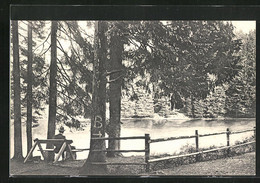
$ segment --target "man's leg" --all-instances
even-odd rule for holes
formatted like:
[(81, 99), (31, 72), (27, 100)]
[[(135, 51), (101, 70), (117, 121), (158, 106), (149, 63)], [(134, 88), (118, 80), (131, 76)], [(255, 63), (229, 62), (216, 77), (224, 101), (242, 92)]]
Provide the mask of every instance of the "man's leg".
[(62, 154), (62, 159), (64, 162), (65, 158), (65, 150)]

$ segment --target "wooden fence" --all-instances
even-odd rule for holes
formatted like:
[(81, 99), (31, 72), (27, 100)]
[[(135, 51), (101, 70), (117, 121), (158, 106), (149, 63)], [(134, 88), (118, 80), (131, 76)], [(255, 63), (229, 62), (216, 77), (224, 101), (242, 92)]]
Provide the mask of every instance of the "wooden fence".
[[(186, 136), (170, 137), (164, 138), (150, 139), (150, 134), (146, 134), (143, 136), (121, 137), (109, 138), (110, 137), (93, 138), (93, 140), (134, 140), (139, 139), (144, 140), (144, 142), (145, 148), (140, 150), (135, 149), (129, 150), (112, 150), (108, 149), (100, 150), (93, 150), (91, 151), (100, 152), (121, 152), (125, 153), (132, 152), (144, 152), (145, 154), (145, 162), (143, 163), (130, 163), (124, 162), (120, 163), (104, 162), (92, 162), (93, 166), (95, 163), (96, 165), (100, 164), (111, 165), (145, 165), (145, 168), (146, 172), (149, 172), (151, 163), (160, 161), (173, 159), (183, 157), (193, 156), (196, 155), (196, 161), (200, 160), (198, 158), (200, 154), (205, 153), (226, 149), (242, 146), (255, 143), (255, 141), (245, 143), (236, 145), (230, 146), (230, 135), (234, 134), (243, 133), (247, 132), (254, 131), (254, 137), (256, 137), (256, 129), (255, 127), (251, 129), (244, 130), (231, 132), (228, 127), (226, 131), (222, 132), (207, 134), (199, 134), (197, 129), (196, 131), (195, 129), (195, 134), (194, 135)], [(174, 140), (189, 139), (194, 137), (195, 141), (195, 148), (196, 152), (188, 154), (171, 156), (165, 157), (160, 158), (150, 159), (150, 147), (151, 143), (156, 143)], [(224, 135), (222, 134), (226, 134), (227, 144), (225, 147), (222, 147), (208, 150), (200, 151), (199, 148), (199, 138), (209, 136), (220, 135)], [(80, 152), (85, 151), (91, 149), (74, 149), (73, 152)], [(47, 141), (42, 140), (39, 142), (45, 142), (46, 143)]]
[(144, 165), (146, 166), (146, 170), (148, 173), (149, 169), (149, 162), (148, 162), (150, 155), (150, 136), (149, 134), (145, 134), (145, 136), (141, 136), (123, 137), (116, 137), (112, 138), (108, 137), (94, 138), (91, 139), (96, 140), (129, 140), (144, 139), (145, 147), (145, 149), (138, 150), (134, 149), (130, 150), (112, 150), (108, 149), (104, 150), (93, 150), (91, 151), (98, 152), (121, 152), (125, 153), (132, 152), (145, 152), (145, 162), (143, 163), (128, 163), (124, 162), (120, 163), (104, 162), (93, 162), (90, 164), (97, 165)]
[[(196, 152), (188, 154), (171, 156), (153, 159), (149, 159), (148, 162), (148, 164), (154, 162), (173, 159), (183, 157), (187, 157), (196, 155), (197, 162), (200, 154), (212, 152), (225, 149), (228, 149), (228, 153), (231, 147), (232, 148), (246, 145), (255, 143), (255, 141), (253, 141), (241, 144), (230, 146), (230, 135), (234, 134), (243, 133), (247, 132), (254, 131), (254, 140), (256, 137), (256, 128), (254, 127), (253, 129), (249, 129), (245, 130), (231, 132), (228, 127), (227, 130), (223, 132), (214, 133), (206, 134), (199, 134), (197, 129), (196, 131), (195, 129), (195, 135), (187, 136), (171, 137), (165, 138), (151, 139), (150, 142), (151, 143), (163, 142), (173, 140), (177, 140), (186, 139), (195, 138), (195, 146), (196, 144), (195, 150)], [(199, 150), (199, 138), (202, 137), (218, 135), (223, 135), (221, 134), (226, 134), (227, 144), (225, 147), (216, 148), (202, 151)]]
[[(255, 143), (255, 141), (245, 143), (236, 145), (230, 146), (230, 135), (234, 134), (243, 133), (247, 132), (254, 131), (254, 137), (256, 137), (256, 128), (254, 127), (253, 129), (249, 129), (245, 130), (231, 132), (228, 127), (227, 130), (223, 132), (214, 133), (206, 134), (199, 134), (197, 129), (196, 131), (195, 129), (195, 134), (194, 135), (173, 137), (163, 138), (152, 139), (150, 138), (150, 134), (146, 134), (143, 136), (125, 137), (107, 138), (109, 137), (99, 138), (93, 138), (96, 140), (119, 140), (140, 139), (144, 139), (145, 149), (139, 150), (108, 150), (110, 149), (102, 150), (95, 150), (93, 151), (116, 152), (121, 152), (125, 153), (130, 152), (145, 152), (145, 162), (143, 163), (123, 163), (125, 162), (120, 163), (98, 162), (92, 162), (92, 164), (96, 164), (117, 165), (145, 165), (145, 168), (146, 172), (149, 172), (151, 163), (160, 161), (173, 159), (183, 157), (193, 156), (196, 155), (196, 160), (199, 161), (199, 158), (198, 160), (200, 154), (212, 152), (225, 149), (228, 149), (241, 146), (247, 145)], [(171, 156), (153, 159), (150, 159), (150, 144), (152, 143), (156, 143), (174, 140), (189, 139), (194, 137), (195, 141), (195, 146), (196, 152), (188, 154)], [(201, 151), (199, 149), (199, 138), (209, 136), (220, 135), (224, 135), (222, 134), (226, 134), (227, 144), (225, 147), (220, 147), (218, 148)]]

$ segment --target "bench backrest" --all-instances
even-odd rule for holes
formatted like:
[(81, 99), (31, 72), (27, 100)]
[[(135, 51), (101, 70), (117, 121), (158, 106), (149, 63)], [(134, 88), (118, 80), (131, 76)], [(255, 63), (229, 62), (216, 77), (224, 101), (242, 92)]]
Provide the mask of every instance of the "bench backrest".
[(61, 143), (66, 141), (67, 144), (71, 144), (73, 141), (72, 140), (62, 139), (36, 139), (33, 141), (38, 141), (40, 143), (52, 143), (53, 144), (54, 143), (61, 142)]

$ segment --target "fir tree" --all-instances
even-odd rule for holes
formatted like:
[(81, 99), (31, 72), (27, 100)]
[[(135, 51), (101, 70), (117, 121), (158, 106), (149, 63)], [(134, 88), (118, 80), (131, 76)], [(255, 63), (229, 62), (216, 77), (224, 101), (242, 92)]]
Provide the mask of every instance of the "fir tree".
[(21, 124), (21, 109), (20, 80), (20, 70), (19, 51), (19, 45), (18, 26), (18, 21), (12, 21), (12, 30), (13, 56), (13, 76), (14, 102), (14, 151), (14, 155), (13, 159), (20, 160), (24, 159), (23, 158), (22, 149), (22, 143)]
[(242, 39), (243, 44), (240, 53), (241, 59), (239, 63), (241, 68), (238, 72), (238, 75), (234, 78), (231, 81), (228, 85), (228, 89), (226, 91), (227, 98), (226, 99), (226, 104), (227, 116), (236, 117), (255, 117), (256, 105), (256, 97), (255, 93), (256, 83), (256, 70), (255, 72), (256, 64), (255, 60), (256, 56), (256, 44), (255, 31), (251, 31), (249, 34), (245, 34), (241, 33), (238, 37)]

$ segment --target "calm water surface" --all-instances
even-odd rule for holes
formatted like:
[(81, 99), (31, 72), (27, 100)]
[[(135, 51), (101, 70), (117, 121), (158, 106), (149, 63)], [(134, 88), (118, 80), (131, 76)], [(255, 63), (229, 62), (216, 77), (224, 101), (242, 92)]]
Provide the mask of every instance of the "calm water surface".
[[(141, 136), (147, 133), (150, 134), (151, 139), (166, 137), (182, 136), (187, 135), (194, 135), (196, 129), (201, 134), (220, 132), (226, 131), (228, 127), (231, 131), (235, 131), (254, 128), (255, 124), (255, 118), (251, 118), (249, 119), (239, 119), (217, 120), (208, 120), (196, 119), (192, 120), (168, 119), (122, 119), (123, 125), (122, 123), (121, 135), (122, 137), (133, 136)], [(164, 142), (152, 143), (151, 146), (151, 155), (155, 155), (167, 153), (169, 154), (178, 153), (183, 146), (187, 145), (195, 146), (195, 138), (190, 139), (178, 140)], [(77, 148), (89, 148), (90, 135), (89, 131), (91, 126), (87, 124), (83, 131), (77, 131), (67, 128), (64, 134), (67, 139), (73, 140), (73, 145)], [(199, 138), (199, 147), (203, 148), (208, 147), (213, 145), (218, 146), (226, 145), (226, 134), (214, 136), (204, 137)], [(121, 140), (121, 150), (134, 149), (144, 149), (144, 139), (138, 140)], [(47, 135), (47, 124), (46, 120), (41, 120), (39, 126), (33, 129), (33, 138), (46, 139)], [(230, 135), (230, 144), (233, 145), (236, 141), (240, 141), (253, 135), (253, 132), (247, 132), (245, 133)], [(24, 125), (22, 130), (23, 138), (23, 155), (26, 156), (26, 130)], [(10, 130), (10, 147), (11, 158), (13, 155), (13, 126), (11, 126)], [(77, 159), (87, 159), (88, 151), (77, 153)], [(144, 155), (144, 153), (124, 153), (125, 156), (138, 155)], [(41, 154), (37, 149), (34, 152), (34, 156)]]

